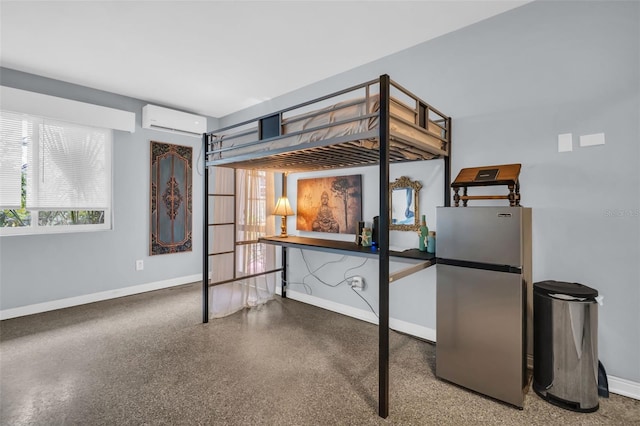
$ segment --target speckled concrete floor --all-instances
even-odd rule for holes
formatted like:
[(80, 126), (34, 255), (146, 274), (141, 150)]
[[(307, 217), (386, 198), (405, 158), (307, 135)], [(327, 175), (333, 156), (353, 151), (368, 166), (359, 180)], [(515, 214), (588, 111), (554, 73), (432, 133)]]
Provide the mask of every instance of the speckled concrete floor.
[(161, 425), (165, 424), (212, 425), (359, 425), (382, 424), (412, 425), (475, 424), (517, 425), (609, 424), (613, 425), (640, 424), (640, 401), (612, 394), (609, 399), (601, 399), (599, 412), (588, 414), (575, 413), (548, 404), (530, 391), (521, 411), (434, 378), (435, 346), (397, 333), (391, 332), (391, 376), (390, 415), (386, 420), (377, 416), (377, 326), (290, 300), (276, 299), (260, 309), (248, 310), (208, 324), (200, 324), (200, 285), (195, 284), (4, 321), (0, 325), (0, 424), (5, 425)]

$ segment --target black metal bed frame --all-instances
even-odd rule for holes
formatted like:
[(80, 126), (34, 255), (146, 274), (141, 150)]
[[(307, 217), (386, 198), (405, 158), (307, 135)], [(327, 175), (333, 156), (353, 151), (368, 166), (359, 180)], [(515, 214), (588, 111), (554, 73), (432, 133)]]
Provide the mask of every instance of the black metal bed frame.
[[(407, 93), (411, 93), (394, 83), (387, 74), (357, 87), (379, 82), (379, 122), (378, 133), (379, 197), (380, 202), (379, 211), (379, 308), (379, 400), (378, 415), (383, 418), (388, 417), (389, 411), (389, 286), (390, 282), (389, 263), (389, 187), (390, 153), (389, 147), (390, 137), (390, 89), (392, 85)], [(209, 204), (209, 195), (208, 173), (204, 172), (204, 197), (203, 268), (203, 323), (209, 322), (209, 290), (210, 284), (208, 276), (209, 246), (208, 230)], [(258, 120), (273, 119), (274, 113), (259, 118), (250, 120), (212, 132), (204, 134), (202, 139), (204, 153), (203, 158), (205, 170), (210, 166), (233, 167), (233, 160), (226, 160), (218, 162), (209, 160), (211, 140), (218, 132), (245, 125)], [(450, 165), (451, 157), (450, 145), (447, 145), (448, 155), (434, 156), (444, 160), (444, 205), (449, 207), (451, 202), (450, 195), (451, 173)], [(284, 112), (309, 105), (351, 91), (353, 87), (279, 111), (280, 116)], [(286, 264), (287, 260), (286, 247), (282, 247), (282, 268), (275, 271), (281, 270), (283, 275), (282, 297), (286, 297)], [(443, 115), (436, 110), (432, 109), (447, 120), (444, 126), (446, 143), (451, 144), (451, 118)], [(329, 146), (337, 141), (327, 143), (319, 143), (315, 146)], [(267, 135), (263, 142), (275, 139), (277, 137)], [(351, 167), (356, 165), (342, 165), (339, 167)], [(286, 185), (286, 177), (283, 177), (283, 185)], [(303, 148), (293, 146), (294, 150)], [(254, 154), (254, 158), (261, 154)], [(273, 273), (273, 270), (264, 273)]]

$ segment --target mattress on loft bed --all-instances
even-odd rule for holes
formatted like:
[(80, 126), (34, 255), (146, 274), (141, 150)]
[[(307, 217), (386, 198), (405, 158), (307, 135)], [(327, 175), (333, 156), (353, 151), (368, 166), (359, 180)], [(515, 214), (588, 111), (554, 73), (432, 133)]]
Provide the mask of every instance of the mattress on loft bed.
[[(345, 136), (362, 134), (378, 128), (379, 120), (379, 95), (373, 95), (368, 98), (362, 98), (344, 101), (327, 107), (283, 119), (282, 127), (283, 135), (273, 140), (258, 143), (259, 133), (257, 125), (251, 128), (226, 134), (216, 134), (217, 142), (214, 149), (223, 149), (214, 155), (214, 160), (226, 159), (253, 153), (264, 153), (283, 148), (305, 148), (303, 144)], [(390, 104), (390, 133), (406, 137), (441, 151), (442, 142), (436, 135), (444, 136), (444, 130), (432, 121), (428, 122), (428, 129), (432, 134), (401, 121), (404, 120), (413, 124), (416, 120), (414, 110), (392, 97)], [(377, 143), (366, 143), (356, 136), (353, 141), (358, 141), (360, 146), (377, 149)], [(377, 137), (366, 138), (369, 141), (377, 141)]]

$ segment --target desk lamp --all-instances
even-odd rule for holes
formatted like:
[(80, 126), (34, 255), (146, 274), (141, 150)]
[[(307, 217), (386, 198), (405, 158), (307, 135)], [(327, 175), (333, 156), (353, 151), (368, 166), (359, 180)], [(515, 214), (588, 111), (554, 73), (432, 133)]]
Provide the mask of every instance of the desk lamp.
[(295, 214), (291, 208), (287, 197), (282, 195), (278, 200), (273, 213), (275, 215), (282, 215), (281, 224), (281, 232), (280, 237), (287, 237), (286, 221), (286, 217)]

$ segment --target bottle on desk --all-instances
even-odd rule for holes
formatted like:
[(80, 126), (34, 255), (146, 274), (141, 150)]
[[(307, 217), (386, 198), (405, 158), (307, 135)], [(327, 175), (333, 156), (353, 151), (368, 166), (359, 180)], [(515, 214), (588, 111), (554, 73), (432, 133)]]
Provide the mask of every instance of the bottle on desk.
[(429, 253), (434, 254), (436, 251), (436, 232), (434, 231), (430, 231), (428, 232), (427, 243), (427, 247), (426, 251)]
[(426, 224), (426, 215), (421, 215), (421, 220), (419, 230), (419, 251), (423, 252), (427, 251), (427, 240), (429, 232), (428, 228)]

